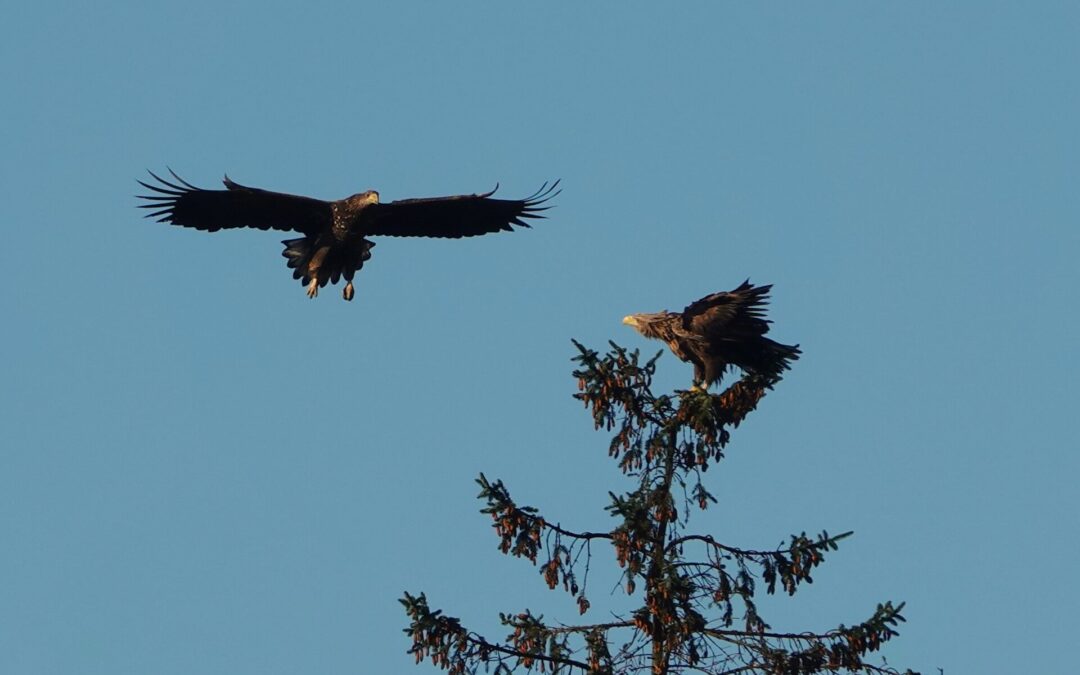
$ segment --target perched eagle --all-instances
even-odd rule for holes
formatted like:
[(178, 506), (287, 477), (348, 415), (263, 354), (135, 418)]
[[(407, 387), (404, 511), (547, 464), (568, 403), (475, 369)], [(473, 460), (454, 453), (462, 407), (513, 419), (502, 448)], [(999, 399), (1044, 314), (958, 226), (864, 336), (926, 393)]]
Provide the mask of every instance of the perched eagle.
[(665, 341), (678, 359), (694, 364), (694, 386), (706, 389), (712, 384), (719, 381), (729, 366), (736, 366), (746, 372), (765, 376), (771, 379), (778, 378), (801, 353), (798, 347), (780, 344), (766, 337), (770, 321), (764, 318), (771, 284), (754, 288), (748, 280), (731, 292), (717, 292), (700, 299), (687, 306), (682, 313), (663, 312), (648, 314), (633, 314), (624, 318), (622, 322), (631, 326), (644, 336)]
[(542, 205), (557, 194), (558, 181), (521, 200), (492, 199), (492, 193), (403, 200), (380, 204), (378, 192), (370, 190), (336, 201), (326, 201), (243, 186), (225, 177), (225, 190), (206, 190), (191, 185), (169, 170), (175, 182), (165, 180), (149, 171), (158, 184), (138, 183), (153, 193), (137, 197), (149, 201), (139, 207), (153, 210), (146, 217), (157, 217), (158, 221), (213, 232), (223, 229), (244, 227), (298, 232), (304, 237), (283, 241), (284, 253), (294, 277), (306, 285), (308, 297), (316, 297), (320, 287), (346, 279), (343, 298), (350, 301), (354, 296), (353, 276), (371, 256), (372, 236), (397, 236), (459, 238), (512, 230), (512, 225), (530, 227), (526, 220), (546, 217), (540, 213), (551, 207)]

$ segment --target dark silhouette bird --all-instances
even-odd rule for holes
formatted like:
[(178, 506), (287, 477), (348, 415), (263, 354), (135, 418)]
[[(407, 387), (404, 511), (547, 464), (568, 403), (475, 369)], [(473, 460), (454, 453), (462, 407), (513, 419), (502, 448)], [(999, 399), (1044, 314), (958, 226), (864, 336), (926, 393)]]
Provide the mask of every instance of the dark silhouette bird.
[(225, 190), (206, 190), (189, 184), (170, 170), (174, 181), (165, 180), (150, 172), (157, 184), (138, 182), (153, 193), (137, 197), (149, 201), (139, 207), (153, 210), (146, 217), (157, 217), (159, 221), (210, 232), (233, 228), (251, 228), (299, 232), (303, 237), (283, 241), (288, 266), (294, 270), (293, 276), (307, 286), (308, 297), (316, 297), (320, 287), (346, 279), (343, 298), (350, 301), (354, 296), (353, 276), (371, 256), (372, 236), (459, 238), (513, 230), (512, 225), (531, 227), (526, 220), (546, 217), (540, 213), (551, 207), (542, 205), (558, 194), (558, 180), (549, 186), (546, 182), (535, 194), (521, 200), (493, 199), (494, 190), (481, 194), (412, 199), (381, 203), (378, 192), (370, 190), (336, 201), (326, 201), (243, 186), (225, 177)]
[(759, 374), (775, 382), (801, 353), (798, 347), (780, 344), (766, 337), (770, 321), (764, 318), (771, 285), (753, 287), (748, 280), (732, 291), (713, 293), (690, 304), (680, 313), (665, 312), (629, 315), (622, 320), (646, 337), (665, 341), (678, 359), (694, 364), (694, 387), (705, 389), (722, 378), (729, 366), (735, 366), (748, 373)]

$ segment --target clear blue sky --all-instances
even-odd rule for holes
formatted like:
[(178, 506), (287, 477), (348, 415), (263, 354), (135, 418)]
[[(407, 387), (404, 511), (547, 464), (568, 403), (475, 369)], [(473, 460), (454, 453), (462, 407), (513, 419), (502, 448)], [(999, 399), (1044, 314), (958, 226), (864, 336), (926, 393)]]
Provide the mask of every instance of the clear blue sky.
[[(735, 437), (726, 464), (708, 476), (724, 503), (693, 525), (751, 547), (773, 546), (792, 531), (857, 531), (801, 595), (766, 605), (775, 628), (822, 629), (867, 618), (878, 600), (907, 600), (909, 624), (886, 653), (891, 663), (935, 674), (1072, 671), (1080, 532), (1077, 437), (1080, 252), (1080, 10), (1075, 3), (392, 3), (67, 3), (17, 3), (0, 26), (3, 267), (0, 412), (0, 672), (29, 674), (140, 675), (433, 672), (410, 664), (398, 596), (416, 590), (477, 628), (493, 627), (497, 612), (528, 608), (573, 621), (572, 599), (546, 590), (530, 564), (501, 557), (471, 481), (480, 470), (505, 480), (516, 496), (569, 527), (607, 528), (606, 492), (628, 486), (605, 457), (606, 442), (571, 395), (570, 339), (656, 348), (618, 322), (625, 313), (671, 308), (749, 278), (774, 284), (775, 337), (803, 345), (804, 359)], [(386, 199), (480, 191), (496, 185), (515, 198), (558, 176), (565, 186), (550, 219), (532, 230), (465, 241), (382, 240), (358, 277), (356, 301), (341, 302), (338, 288), (310, 302), (285, 268), (277, 232), (200, 233), (141, 220), (134, 180), (168, 165), (197, 185), (214, 186), (226, 170), (238, 182), (330, 199), (373, 187)], [(686, 386), (691, 368), (665, 355), (659, 384)], [(600, 586), (590, 594), (599, 617), (608, 598)]]

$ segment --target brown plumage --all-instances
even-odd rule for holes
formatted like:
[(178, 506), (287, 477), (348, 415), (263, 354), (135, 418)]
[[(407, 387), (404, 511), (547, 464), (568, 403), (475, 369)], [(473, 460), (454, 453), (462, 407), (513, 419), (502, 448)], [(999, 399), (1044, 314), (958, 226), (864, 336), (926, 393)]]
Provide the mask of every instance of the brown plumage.
[(694, 365), (694, 385), (705, 388), (719, 381), (729, 366), (735, 366), (748, 373), (758, 374), (775, 381), (801, 353), (798, 347), (780, 344), (766, 337), (770, 322), (764, 317), (771, 285), (753, 287), (748, 280), (732, 291), (713, 293), (690, 304), (681, 313), (663, 312), (648, 314), (636, 314), (625, 317), (623, 322), (635, 328), (643, 336), (664, 341), (678, 358)]
[(243, 186), (225, 177), (225, 190), (206, 190), (189, 184), (170, 170), (174, 181), (165, 180), (150, 172), (157, 184), (138, 182), (153, 194), (137, 196), (149, 202), (139, 207), (153, 210), (146, 217), (157, 217), (159, 221), (210, 232), (233, 228), (251, 228), (299, 232), (304, 237), (284, 241), (286, 258), (295, 278), (303, 282), (310, 297), (315, 297), (320, 287), (346, 279), (343, 297), (351, 301), (354, 291), (352, 281), (354, 275), (371, 256), (372, 236), (459, 238), (513, 230), (512, 225), (530, 227), (528, 220), (546, 217), (541, 213), (551, 207), (541, 205), (558, 194), (558, 181), (521, 200), (492, 199), (495, 190), (481, 194), (400, 200), (384, 204), (379, 202), (379, 193), (370, 190), (336, 201), (326, 201)]

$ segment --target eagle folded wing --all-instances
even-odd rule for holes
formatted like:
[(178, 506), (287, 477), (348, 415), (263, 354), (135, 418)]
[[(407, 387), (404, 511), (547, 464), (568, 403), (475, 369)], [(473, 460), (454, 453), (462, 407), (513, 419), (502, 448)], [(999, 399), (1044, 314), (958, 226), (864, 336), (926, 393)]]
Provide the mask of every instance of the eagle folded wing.
[(719, 292), (708, 295), (688, 305), (683, 312), (684, 325), (698, 334), (707, 335), (714, 335), (736, 333), (763, 334), (767, 332), (769, 322), (764, 316), (771, 284), (758, 287), (751, 286), (748, 280), (732, 291)]

